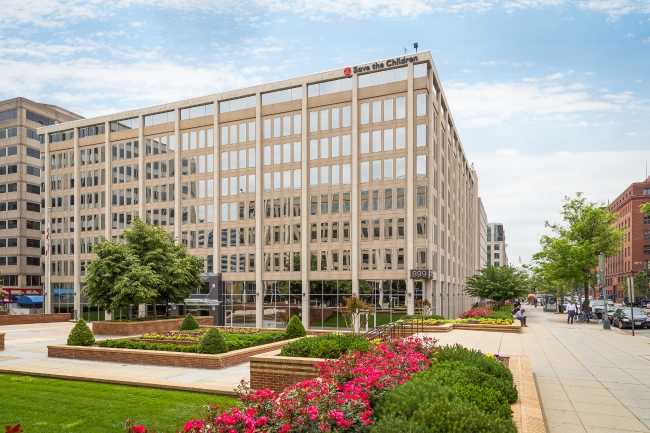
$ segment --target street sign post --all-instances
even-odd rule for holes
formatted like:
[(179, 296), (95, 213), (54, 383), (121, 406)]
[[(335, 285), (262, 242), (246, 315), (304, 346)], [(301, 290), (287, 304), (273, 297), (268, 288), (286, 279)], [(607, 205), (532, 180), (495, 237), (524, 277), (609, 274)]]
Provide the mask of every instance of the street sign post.
[(598, 279), (598, 284), (601, 286), (603, 302), (603, 308), (602, 319), (603, 329), (610, 330), (610, 325), (607, 314), (608, 312), (608, 305), (606, 293), (606, 288), (604, 275), (605, 273), (605, 256), (601, 253), (598, 258), (598, 271), (597, 275)]

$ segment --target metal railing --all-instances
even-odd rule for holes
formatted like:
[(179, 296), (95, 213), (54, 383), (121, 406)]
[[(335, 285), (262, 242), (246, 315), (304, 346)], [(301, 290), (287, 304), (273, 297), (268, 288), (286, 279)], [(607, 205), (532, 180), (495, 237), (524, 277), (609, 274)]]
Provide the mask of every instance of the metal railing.
[(375, 327), (364, 334), (368, 340), (379, 339), (385, 341), (397, 338), (404, 338), (424, 331), (424, 321), (423, 316), (406, 320), (399, 320)]

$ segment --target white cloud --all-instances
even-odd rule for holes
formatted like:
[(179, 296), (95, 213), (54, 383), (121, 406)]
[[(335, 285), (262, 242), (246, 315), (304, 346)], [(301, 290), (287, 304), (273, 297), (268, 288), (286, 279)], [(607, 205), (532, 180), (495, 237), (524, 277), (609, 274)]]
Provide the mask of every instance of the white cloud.
[(650, 157), (648, 151), (559, 152), (540, 154), (527, 154), (511, 149), (500, 151), (472, 153), (471, 157), (478, 171), (479, 193), (484, 201), (489, 221), (500, 221), (504, 223), (508, 245), (508, 255), (511, 261), (516, 264), (520, 255), (525, 262), (537, 251), (539, 238), (544, 232), (544, 221), (560, 222), (559, 210), (564, 196), (584, 192), (590, 200), (605, 204), (612, 200), (632, 182), (639, 181), (644, 177), (645, 163)]
[[(185, 11), (201, 11), (246, 18), (252, 22), (258, 21), (260, 15), (270, 12), (290, 13), (314, 20), (322, 20), (332, 17), (358, 19), (373, 17), (413, 17), (434, 13), (481, 13), (500, 8), (510, 12), (534, 8), (573, 6), (575, 2), (568, 0), (240, 0), (117, 0), (110, 2), (99, 0), (3, 0), (3, 12), (0, 16), (0, 26), (15, 26), (26, 24), (42, 27), (61, 27), (68, 23), (80, 20), (97, 19), (112, 15), (122, 9), (137, 6)], [(581, 9), (607, 14), (611, 19), (632, 13), (650, 14), (650, 0), (580, 0), (577, 4)]]
[(504, 82), (480, 82), (476, 83), (458, 82), (447, 83), (446, 90), (454, 117), (466, 121), (465, 126), (476, 126), (480, 127), (494, 125), (521, 116), (531, 119), (542, 117), (561, 116), (584, 113), (604, 113), (619, 112), (631, 107), (635, 107), (635, 96), (632, 92), (602, 93), (587, 87), (584, 83), (568, 81), (564, 78), (573, 74), (571, 70), (567, 73), (558, 73), (539, 78), (528, 78), (520, 81)]

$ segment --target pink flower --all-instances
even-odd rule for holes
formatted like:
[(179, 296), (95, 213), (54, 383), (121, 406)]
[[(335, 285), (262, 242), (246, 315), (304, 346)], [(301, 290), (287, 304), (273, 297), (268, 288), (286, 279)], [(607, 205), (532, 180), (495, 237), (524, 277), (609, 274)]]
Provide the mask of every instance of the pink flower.
[(290, 424), (286, 423), (282, 425), (278, 431), (280, 433), (285, 433), (289, 432), (291, 428)]
[(147, 431), (146, 427), (143, 425), (135, 425), (130, 428), (130, 433), (146, 433)]
[(185, 433), (190, 432), (196, 431), (200, 431), (205, 425), (204, 421), (200, 420), (190, 420), (184, 424), (183, 430)]

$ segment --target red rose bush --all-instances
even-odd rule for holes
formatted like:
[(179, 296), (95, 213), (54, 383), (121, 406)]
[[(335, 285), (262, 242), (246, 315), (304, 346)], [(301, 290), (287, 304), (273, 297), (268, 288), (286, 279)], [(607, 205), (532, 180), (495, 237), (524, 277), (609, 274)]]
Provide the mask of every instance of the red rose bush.
[(319, 364), (319, 377), (297, 383), (278, 393), (267, 389), (251, 390), (243, 384), (239, 389), (243, 407), (235, 408), (206, 420), (190, 420), (185, 425), (183, 431), (187, 433), (321, 433), (364, 432), (374, 422), (372, 403), (383, 393), (409, 380), (412, 375), (429, 367), (431, 354), (434, 349), (434, 340), (410, 337), (405, 339), (374, 345), (369, 352), (357, 352), (345, 355), (337, 360), (329, 360)]

